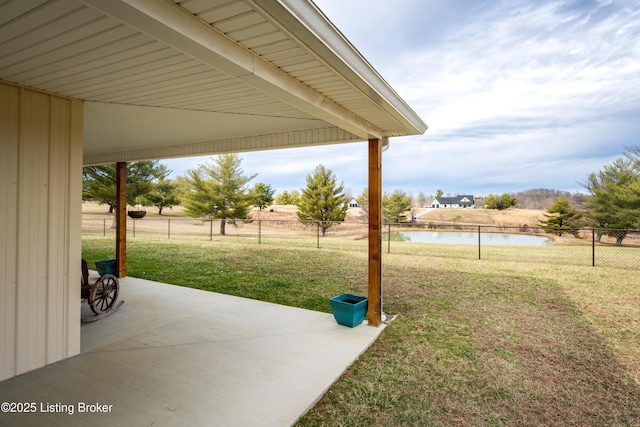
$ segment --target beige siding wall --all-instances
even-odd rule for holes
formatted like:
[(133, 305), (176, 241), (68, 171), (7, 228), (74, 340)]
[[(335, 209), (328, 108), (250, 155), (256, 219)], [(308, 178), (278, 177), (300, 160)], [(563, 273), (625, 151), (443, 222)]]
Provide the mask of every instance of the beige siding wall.
[(0, 81), (0, 381), (80, 353), (80, 268), (81, 246), (80, 234), (82, 146), (82, 102), (20, 87)]

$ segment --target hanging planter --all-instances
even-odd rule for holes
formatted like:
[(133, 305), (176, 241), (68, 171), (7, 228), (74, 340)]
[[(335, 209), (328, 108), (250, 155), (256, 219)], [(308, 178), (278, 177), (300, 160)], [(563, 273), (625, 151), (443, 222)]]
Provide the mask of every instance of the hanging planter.
[(146, 214), (147, 212), (144, 210), (129, 210), (128, 212), (128, 216), (135, 219), (143, 218)]
[(338, 324), (352, 328), (362, 323), (366, 315), (368, 307), (368, 300), (366, 297), (349, 294), (343, 294), (330, 299), (330, 304), (333, 315)]
[(134, 209), (128, 210), (128, 214), (130, 218), (138, 219), (142, 218), (146, 215), (146, 211), (140, 203), (140, 197), (136, 196), (134, 202), (135, 200), (135, 209), (132, 203), (130, 206)]

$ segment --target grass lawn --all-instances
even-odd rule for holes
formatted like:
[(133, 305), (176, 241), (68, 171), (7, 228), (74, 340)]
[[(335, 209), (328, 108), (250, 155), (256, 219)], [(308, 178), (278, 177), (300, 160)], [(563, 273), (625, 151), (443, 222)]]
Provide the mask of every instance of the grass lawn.
[[(429, 426), (473, 425), (564, 426), (640, 425), (640, 281), (637, 270), (440, 257), (402, 252), (383, 255), (384, 312), (399, 314), (370, 349), (345, 374), (298, 424), (302, 426), (328, 425)], [(128, 275), (137, 277), (328, 312), (330, 297), (345, 292), (366, 294), (366, 242), (345, 242), (339, 245), (324, 240), (321, 249), (284, 240), (260, 245), (235, 239), (218, 238), (211, 242), (129, 239), (128, 244)], [(83, 256), (92, 265), (95, 260), (114, 257), (114, 241), (108, 238), (83, 238)]]

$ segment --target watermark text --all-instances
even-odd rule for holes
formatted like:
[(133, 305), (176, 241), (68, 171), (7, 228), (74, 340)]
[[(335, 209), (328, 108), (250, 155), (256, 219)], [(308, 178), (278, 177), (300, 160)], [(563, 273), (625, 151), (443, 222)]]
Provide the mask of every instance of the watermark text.
[(75, 403), (49, 402), (2, 402), (0, 405), (0, 413), (65, 413), (69, 415), (73, 415), (77, 413), (111, 413), (113, 409), (113, 404), (107, 404), (99, 402), (79, 402)]

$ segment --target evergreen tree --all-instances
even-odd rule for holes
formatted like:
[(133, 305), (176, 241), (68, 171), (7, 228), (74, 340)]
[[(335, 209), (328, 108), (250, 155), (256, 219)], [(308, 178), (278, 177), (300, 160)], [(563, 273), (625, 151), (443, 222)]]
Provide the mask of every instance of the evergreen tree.
[(499, 209), (507, 209), (511, 207), (517, 207), (518, 203), (516, 199), (507, 193), (504, 193), (500, 196)]
[(154, 180), (166, 177), (169, 173), (165, 165), (162, 165), (157, 161), (140, 161), (132, 162), (127, 164), (127, 204), (130, 206), (138, 206), (136, 205), (148, 206), (150, 203), (145, 196), (152, 192)]
[(498, 209), (499, 202), (499, 198), (495, 195), (494, 194), (490, 194), (486, 196), (485, 201), (485, 205), (486, 209)]
[(247, 176), (243, 175), (243, 171), (240, 166), (242, 159), (238, 154), (228, 154), (218, 156), (212, 162), (199, 165), (196, 169), (188, 171), (187, 181), (188, 189), (183, 195), (185, 211), (188, 215), (195, 217), (217, 218), (221, 219), (220, 234), (225, 235), (226, 222), (237, 226), (237, 220), (249, 220), (249, 208), (253, 201), (250, 193), (247, 188), (247, 183), (257, 175)]
[(322, 230), (323, 237), (327, 229), (331, 227), (335, 221), (342, 221), (345, 219), (348, 207), (348, 202), (343, 193), (343, 184), (337, 185), (335, 174), (330, 170), (319, 164), (312, 174), (307, 175), (307, 186), (302, 191), (298, 205), (297, 217), (301, 221), (317, 221)]
[(83, 193), (82, 197), (84, 201), (94, 201), (100, 204), (105, 204), (109, 206), (109, 213), (111, 214), (116, 206), (117, 197), (116, 196), (116, 164), (106, 164), (108, 165), (92, 166), (83, 167)]
[(275, 191), (270, 185), (260, 182), (255, 184), (251, 191), (252, 198), (253, 200), (253, 204), (258, 207), (260, 211), (267, 207), (273, 203), (274, 199), (273, 195)]
[(297, 205), (299, 204), (301, 195), (300, 196), (300, 192), (297, 190), (292, 190), (289, 195), (290, 204), (298, 206)]
[(284, 189), (284, 191), (280, 193), (275, 197), (274, 202), (277, 204), (281, 205), (285, 205), (289, 204), (290, 196), (288, 191)]
[(382, 199), (382, 205), (383, 221), (392, 223), (403, 222), (407, 220), (406, 212), (411, 211), (412, 205), (412, 199), (408, 194), (400, 190), (394, 190), (391, 194), (385, 193)]
[(583, 184), (592, 195), (585, 199), (588, 223), (592, 226), (602, 228), (601, 233), (616, 238), (616, 244), (621, 245), (629, 230), (640, 227), (640, 147), (627, 148), (625, 156), (616, 160), (610, 165), (605, 166), (603, 170), (596, 173), (591, 173)]
[(561, 196), (555, 199), (555, 203), (546, 211), (549, 212), (543, 215), (548, 219), (539, 221), (539, 225), (545, 230), (545, 232), (561, 236), (566, 232), (570, 233), (577, 237), (579, 228), (581, 225), (581, 219), (582, 215), (574, 208), (571, 205), (570, 201), (567, 197)]
[(159, 212), (161, 216), (164, 208), (172, 208), (175, 206), (180, 205), (181, 202), (178, 196), (178, 184), (174, 181), (163, 178), (154, 183), (152, 191), (144, 196), (147, 201), (152, 205), (158, 208)]
[(485, 199), (485, 207), (488, 209), (495, 209), (502, 210), (517, 206), (517, 199), (516, 199), (507, 193), (504, 193), (500, 196), (489, 194)]
[(276, 195), (275, 202), (276, 204), (285, 205), (297, 205), (299, 201), (300, 197), (298, 190), (293, 190), (290, 192), (285, 190), (277, 196)]
[[(152, 203), (145, 197), (152, 192), (155, 180), (164, 178), (170, 173), (165, 166), (157, 161), (135, 161), (127, 164), (127, 205), (132, 206), (141, 205), (146, 206)], [(109, 205), (109, 213), (113, 213), (117, 199), (116, 194), (116, 164), (106, 164), (108, 165), (90, 166), (83, 168), (83, 200), (90, 200)]]

